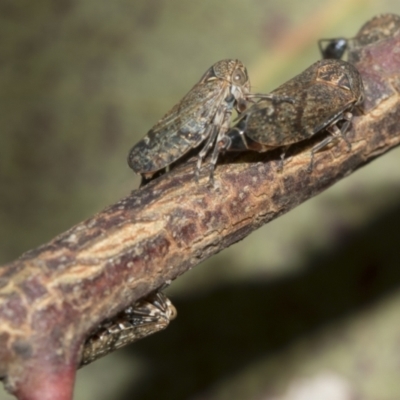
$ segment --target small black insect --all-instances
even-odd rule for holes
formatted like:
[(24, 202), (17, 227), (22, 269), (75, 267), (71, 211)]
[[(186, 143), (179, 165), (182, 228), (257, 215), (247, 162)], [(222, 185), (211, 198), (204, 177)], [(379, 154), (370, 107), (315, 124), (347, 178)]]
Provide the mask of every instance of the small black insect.
[(176, 318), (177, 312), (175, 308), (167, 297), (161, 292), (155, 292), (129, 307), (110, 320), (103, 322), (89, 337), (86, 341), (83, 347), (81, 356), (80, 367), (90, 363), (124, 346), (164, 329), (168, 326), (170, 321)]
[[(324, 59), (341, 59), (346, 51), (366, 46), (373, 43), (387, 38), (400, 31), (400, 16), (393, 14), (382, 14), (374, 17), (362, 26), (362, 27), (355, 37), (347, 39), (342, 37), (329, 39), (320, 39), (318, 42), (319, 49), (321, 54)], [(351, 56), (349, 54), (349, 62), (354, 62)]]
[(283, 96), (292, 98), (295, 102), (276, 102), (272, 99), (264, 99), (253, 105), (242, 114), (238, 123), (231, 129), (227, 133), (218, 145), (221, 151), (236, 151), (251, 150), (263, 152), (280, 147), (285, 151), (290, 145), (310, 138), (317, 133), (325, 129), (330, 135), (312, 148), (309, 170), (313, 168), (313, 158), (315, 153), (339, 137), (345, 140), (350, 151), (351, 146), (345, 134), (349, 127), (352, 119), (352, 109), (363, 101), (364, 91), (362, 80), (356, 68), (343, 60), (321, 60), (315, 63), (303, 72), (270, 93), (279, 97)]
[(238, 60), (227, 59), (218, 62), (208, 69), (200, 80), (179, 103), (174, 106), (130, 151), (128, 158), (128, 164), (136, 173), (141, 174), (144, 180), (150, 179), (159, 171), (167, 167), (204, 142), (204, 146), (199, 153), (196, 175), (197, 178), (203, 161), (210, 149), (214, 148), (211, 159), (211, 168), (210, 178), (212, 182), (214, 168), (219, 154), (218, 148), (214, 147), (216, 143), (221, 140), (229, 128), (233, 109), (236, 109), (240, 114), (247, 106), (247, 101), (252, 98), (270, 98), (271, 95), (250, 94), (250, 83), (245, 66)]
[(323, 59), (341, 59), (348, 47), (348, 39), (344, 38), (334, 38), (330, 39), (320, 39), (318, 42), (319, 49)]

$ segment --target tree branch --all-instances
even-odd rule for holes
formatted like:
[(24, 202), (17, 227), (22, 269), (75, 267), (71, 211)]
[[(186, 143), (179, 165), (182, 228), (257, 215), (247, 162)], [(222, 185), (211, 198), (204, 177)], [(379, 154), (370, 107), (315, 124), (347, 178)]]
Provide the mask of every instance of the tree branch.
[(347, 136), (352, 144), (352, 152), (347, 152), (345, 143), (341, 142), (336, 146), (316, 154), (313, 173), (307, 172), (312, 141), (294, 149), (292, 158), (286, 160), (283, 171), (278, 173), (279, 153), (228, 155), (217, 165), (214, 188), (209, 188), (206, 176), (197, 184), (194, 178), (194, 162), (188, 162), (140, 189), (86, 221), (82, 222), (43, 246), (28, 252), (15, 261), (2, 267), (0, 273), (0, 374), (9, 390), (22, 399), (67, 399), (71, 397), (75, 371), (79, 361), (81, 344), (88, 333), (103, 320), (114, 315), (135, 301), (185, 272), (207, 258), (245, 237), (260, 226), (283, 214), (394, 147), (400, 143), (400, 53), (395, 53), (400, 45), (400, 35), (397, 34), (384, 40), (353, 50), (351, 54), (362, 75), (366, 91), (365, 114), (354, 118), (352, 128)]

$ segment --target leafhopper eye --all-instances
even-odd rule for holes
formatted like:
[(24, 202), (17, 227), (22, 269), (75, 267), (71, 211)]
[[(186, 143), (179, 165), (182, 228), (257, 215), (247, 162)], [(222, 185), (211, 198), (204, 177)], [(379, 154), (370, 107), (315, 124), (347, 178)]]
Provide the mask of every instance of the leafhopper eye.
[(238, 69), (234, 72), (233, 77), (233, 83), (236, 85), (244, 85), (247, 81), (247, 77), (243, 71), (239, 69)]

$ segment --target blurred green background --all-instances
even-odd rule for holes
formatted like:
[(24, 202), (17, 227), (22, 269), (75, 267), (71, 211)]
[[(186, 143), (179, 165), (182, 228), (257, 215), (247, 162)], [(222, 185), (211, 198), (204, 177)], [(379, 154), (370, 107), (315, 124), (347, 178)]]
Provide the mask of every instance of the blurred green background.
[[(369, 0), (263, 0), (186, 1), (182, 0), (44, 0), (28, 1), (0, 0), (0, 263), (6, 263), (128, 194), (140, 181), (125, 164), (128, 151), (200, 78), (209, 66), (223, 58), (240, 58), (247, 66), (255, 92), (270, 91), (320, 58), (315, 41), (322, 37), (353, 36), (365, 21), (382, 12), (400, 13), (399, 1)], [(202, 264), (173, 283), (167, 292), (178, 309), (178, 319), (166, 330), (103, 359), (78, 372), (75, 400), (179, 399), (330, 400), (400, 400), (400, 266), (398, 248), (400, 240), (400, 151), (394, 150), (313, 199)], [(12, 398), (2, 391), (0, 399)]]

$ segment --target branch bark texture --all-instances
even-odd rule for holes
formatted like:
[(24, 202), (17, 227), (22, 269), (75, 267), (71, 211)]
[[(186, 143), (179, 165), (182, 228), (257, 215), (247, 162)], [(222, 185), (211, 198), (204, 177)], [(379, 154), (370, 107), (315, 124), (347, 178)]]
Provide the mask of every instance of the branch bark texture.
[(348, 153), (344, 142), (316, 154), (313, 172), (308, 173), (310, 143), (292, 152), (292, 157), (286, 160), (283, 171), (278, 173), (279, 153), (246, 154), (224, 159), (216, 168), (215, 187), (209, 188), (206, 176), (197, 183), (194, 178), (194, 162), (187, 163), (140, 189), (86, 221), (81, 223), (42, 246), (29, 252), (0, 269), (0, 374), (9, 389), (21, 399), (70, 399), (81, 345), (88, 332), (106, 318), (110, 317), (140, 298), (180, 275), (205, 259), (245, 237), (260, 226), (285, 213), (396, 146), (400, 143), (400, 52), (400, 34), (396, 33), (384, 39), (352, 50), (350, 56), (362, 75), (366, 91), (365, 114), (356, 116), (347, 137), (352, 144), (352, 150)]

